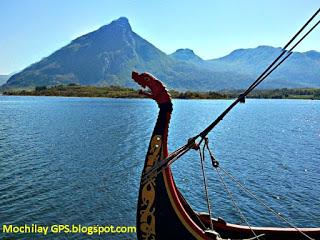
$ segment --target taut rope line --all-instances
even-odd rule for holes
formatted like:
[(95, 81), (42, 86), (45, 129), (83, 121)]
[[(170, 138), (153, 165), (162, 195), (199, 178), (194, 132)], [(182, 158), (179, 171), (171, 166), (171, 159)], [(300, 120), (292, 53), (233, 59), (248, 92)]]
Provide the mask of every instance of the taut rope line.
[[(311, 17), (301, 28), (289, 41), (283, 48), (281, 53), (267, 68), (247, 89), (244, 93), (240, 94), (236, 100), (223, 112), (207, 127), (201, 132), (188, 140), (188, 143), (173, 152), (166, 158), (156, 164), (148, 171), (143, 175), (142, 180), (144, 182), (148, 181), (149, 176), (154, 173), (158, 174), (168, 167), (175, 161), (183, 155), (193, 148), (197, 148), (197, 145), (200, 145), (206, 136), (239, 102), (244, 102), (246, 96), (264, 80), (277, 68), (292, 54), (292, 50), (301, 43), (303, 39), (313, 31), (319, 24), (320, 20), (306, 33), (298, 40), (296, 44), (287, 51), (286, 49), (300, 34), (311, 22), (320, 12), (320, 7)], [(195, 142), (199, 137), (201, 138), (198, 144)], [(287, 54), (284, 58), (282, 58), (285, 55), (286, 52)], [(279, 62), (281, 58), (282, 60)]]

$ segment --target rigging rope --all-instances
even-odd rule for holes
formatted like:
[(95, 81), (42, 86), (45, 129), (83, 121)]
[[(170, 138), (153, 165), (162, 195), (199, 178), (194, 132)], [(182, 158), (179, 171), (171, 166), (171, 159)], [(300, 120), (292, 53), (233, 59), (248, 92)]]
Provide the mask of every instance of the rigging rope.
[[(270, 69), (280, 60), (283, 55), (287, 52), (286, 49), (297, 37), (309, 24), (318, 14), (320, 11), (320, 7), (314, 14), (303, 26), (290, 40), (282, 49), (281, 53), (267, 68), (248, 88), (244, 93), (240, 94), (236, 100), (215, 120), (205, 129), (195, 137), (201, 137), (200, 143), (202, 142), (204, 137), (223, 119), (225, 115), (230, 112), (233, 108), (235, 106), (240, 102), (244, 102), (245, 97), (256, 87), (268, 76), (281, 64), (290, 56), (284, 58), (274, 69)], [(290, 52), (319, 24), (319, 20), (297, 43), (288, 51)], [(268, 72), (270, 70), (272, 71)]]
[[(276, 69), (289, 57), (290, 57), (293, 52), (292, 52), (299, 43), (310, 33), (319, 25), (320, 21), (320, 19), (308, 32), (304, 34), (302, 38), (292, 47), (287, 51), (283, 51), (283, 53), (287, 53), (287, 55), (275, 66), (265, 75), (256, 83), (251, 85), (245, 92), (246, 96), (248, 94), (257, 86), (264, 80)], [(246, 94), (246, 93), (248, 90), (249, 92)]]
[(213, 230), (214, 230), (213, 227), (212, 216), (210, 202), (208, 192), (208, 186), (205, 171), (204, 167), (205, 155), (205, 145), (203, 145), (202, 151), (202, 153), (200, 147), (198, 150), (199, 152), (201, 165), (202, 175), (204, 183), (205, 194), (206, 200), (208, 211), (209, 216), (210, 220), (210, 229)]
[[(196, 148), (196, 145), (200, 145), (209, 132), (240, 102), (244, 102), (246, 96), (264, 80), (288, 58), (293, 53), (293, 49), (300, 44), (302, 40), (318, 26), (320, 22), (320, 20), (305, 34), (301, 37), (293, 47), (291, 47), (289, 51), (286, 50), (288, 47), (300, 34), (311, 22), (320, 12), (320, 7), (311, 17), (293, 37), (289, 41), (283, 48), (281, 53), (267, 68), (243, 93), (239, 95), (237, 99), (223, 112), (207, 127), (201, 132), (188, 140), (188, 143), (178, 149), (170, 154), (167, 158), (162, 160), (161, 162), (157, 162), (151, 169), (144, 174), (142, 178), (142, 182), (144, 183), (148, 181), (150, 175), (154, 176), (154, 172), (157, 175), (169, 166), (175, 161), (191, 149)], [(195, 142), (200, 136), (201, 138), (198, 144)], [(283, 57), (287, 52), (287, 55), (283, 58)], [(282, 59), (279, 63), (279, 61), (282, 58)]]
[(253, 234), (254, 234), (255, 238), (253, 239), (257, 239), (259, 240), (259, 236), (257, 236), (253, 229), (251, 227), (248, 221), (242, 212), (240, 208), (237, 204), (235, 199), (234, 199), (232, 194), (230, 190), (228, 188), (222, 176), (218, 170), (218, 168), (216, 168), (216, 170), (221, 181), (225, 189), (229, 196), (229, 197), (233, 203), (234, 206), (238, 212), (241, 220), (245, 222)]
[[(265, 70), (243, 93), (238, 96), (234, 102), (227, 108), (208, 126), (201, 132), (187, 141), (189, 142), (172, 153), (165, 159), (161, 161), (157, 161), (153, 168), (146, 172), (142, 177), (142, 183), (149, 181), (149, 175), (155, 176), (157, 175), (169, 166), (175, 161), (191, 149), (198, 150), (200, 155), (201, 167), (205, 190), (205, 194), (210, 220), (210, 227), (213, 231), (213, 224), (211, 216), (211, 209), (208, 192), (207, 181), (204, 168), (205, 152), (206, 147), (211, 157), (213, 167), (215, 168), (220, 179), (234, 206), (237, 210), (240, 217), (244, 220), (254, 236), (252, 239), (259, 239), (263, 234), (258, 236), (251, 227), (238, 205), (232, 194), (226, 184), (223, 177), (219, 171), (219, 169), (227, 176), (238, 185), (241, 189), (280, 219), (299, 232), (308, 239), (312, 240), (312, 238), (288, 221), (285, 217), (280, 215), (263, 201), (250, 191), (238, 180), (219, 165), (218, 161), (214, 157), (208, 145), (208, 141), (207, 136), (210, 131), (212, 131), (215, 126), (239, 103), (245, 102), (245, 97), (259, 85), (275, 70), (287, 59), (292, 55), (293, 51), (319, 24), (320, 20), (315, 23), (288, 51), (287, 49), (293, 42), (320, 12), (320, 7), (303, 26), (289, 41), (282, 49), (281, 53), (279, 55)], [(205, 141), (201, 152), (200, 146), (203, 141)], [(201, 138), (197, 144), (196, 141), (199, 137)]]
[(266, 234), (261, 234), (256, 237), (249, 238), (245, 239), (240, 239), (243, 240), (251, 240), (258, 239), (258, 237), (262, 237)]
[(279, 215), (275, 210), (270, 207), (262, 200), (250, 191), (238, 180), (231, 174), (229, 173), (224, 169), (220, 166), (219, 167), (224, 173), (227, 176), (232, 180), (245, 192), (250, 196), (252, 197), (263, 206), (276, 216), (281, 220), (285, 222), (290, 226), (295, 229), (307, 238), (311, 240), (315, 240), (309, 236), (294, 225), (290, 222), (283, 216)]
[(152, 168), (144, 173), (142, 177), (142, 184), (144, 184), (148, 181), (150, 180), (149, 176), (156, 176), (161, 172), (167, 167), (171, 165), (172, 163), (183, 155), (188, 151), (190, 150), (191, 146), (195, 145), (193, 144), (195, 143), (187, 142), (189, 143), (181, 147), (175, 151), (170, 154), (169, 155), (166, 159), (162, 160), (161, 162), (157, 161)]
[[(315, 240), (309, 236), (294, 225), (288, 220), (283, 216), (278, 214), (275, 210), (270, 207), (262, 200), (245, 187), (242, 183), (231, 174), (227, 172), (224, 168), (221, 167), (219, 163), (215, 158), (213, 154), (210, 149), (208, 142), (208, 138), (206, 136), (205, 138), (203, 148), (203, 149), (206, 147), (208, 151), (211, 158), (212, 164), (212, 165), (217, 172), (221, 181), (234, 205), (240, 214), (240, 215), (245, 221), (247, 225), (253, 233), (255, 237), (254, 239), (259, 239), (260, 235), (258, 237), (251, 227), (241, 210), (237, 204), (231, 192), (228, 188), (223, 178), (218, 169), (221, 169), (226, 176), (227, 176), (233, 181), (245, 192), (250, 196), (252, 197), (259, 203), (267, 209), (281, 220), (285, 222), (290, 226), (295, 229), (307, 238), (311, 240)], [(204, 151), (203, 154), (204, 156)]]
[[(218, 170), (219, 164), (219, 162), (215, 159), (214, 155), (211, 151), (209, 147), (209, 141), (207, 137), (205, 137), (203, 148), (203, 149), (206, 147), (212, 162), (212, 165), (214, 168), (216, 170), (221, 182), (229, 196), (235, 208), (239, 214), (241, 220), (245, 222), (253, 234), (254, 235), (254, 239), (256, 239), (260, 240), (259, 237), (254, 231), (251, 227), (246, 217), (245, 217), (233, 196), (231, 192), (228, 188), (223, 178), (223, 177)], [(204, 152), (203, 150), (203, 154), (204, 156)]]

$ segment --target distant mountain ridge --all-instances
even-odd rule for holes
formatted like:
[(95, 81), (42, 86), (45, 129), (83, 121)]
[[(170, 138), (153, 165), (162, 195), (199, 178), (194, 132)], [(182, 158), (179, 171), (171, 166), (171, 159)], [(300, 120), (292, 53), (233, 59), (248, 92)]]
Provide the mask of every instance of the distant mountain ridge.
[[(287, 87), (291, 88), (304, 87), (320, 87), (320, 52), (314, 51), (309, 51), (303, 53), (295, 52), (276, 70), (270, 76), (263, 85), (266, 88), (276, 88)], [(281, 52), (281, 48), (276, 48), (268, 46), (260, 46), (256, 48), (246, 49), (239, 49), (232, 52), (228, 55), (218, 59), (209, 60), (207, 64), (209, 68), (215, 71), (220, 71), (223, 67), (225, 71), (239, 72), (237, 73), (247, 74), (253, 77), (259, 76), (265, 69)]]
[(195, 54), (193, 50), (189, 49), (185, 48), (187, 49), (179, 49), (174, 52), (175, 53), (170, 54), (171, 57), (176, 60), (181, 61), (185, 61), (198, 64), (203, 62), (204, 60)]
[[(49, 86), (61, 84), (75, 83), (83, 85), (93, 85), (97, 86), (116, 85), (131, 87), (136, 86), (130, 78), (132, 70), (147, 71), (152, 73), (167, 84), (168, 88), (182, 90), (213, 90), (245, 88), (271, 62), (281, 49), (268, 46), (261, 46), (251, 49), (239, 49), (221, 58), (210, 60), (203, 60), (190, 49), (179, 49), (168, 56), (149, 42), (133, 32), (127, 18), (122, 17), (97, 30), (79, 37), (64, 47), (38, 62), (33, 64), (11, 77), (3, 88), (28, 87), (45, 85)], [(268, 88), (320, 87), (320, 53), (316, 51), (309, 51), (304, 53), (294, 53), (289, 60), (280, 67), (261, 87)]]

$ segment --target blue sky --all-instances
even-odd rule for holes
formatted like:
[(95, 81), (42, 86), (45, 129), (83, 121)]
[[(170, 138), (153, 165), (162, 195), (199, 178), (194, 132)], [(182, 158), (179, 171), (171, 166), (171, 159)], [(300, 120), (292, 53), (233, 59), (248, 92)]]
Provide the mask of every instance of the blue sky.
[[(320, 0), (201, 0), (108, 0), (0, 0), (0, 74), (6, 74), (20, 70), (50, 54), (54, 51), (69, 43), (72, 39), (98, 28), (122, 16), (127, 17), (134, 31), (166, 53), (171, 53), (180, 48), (192, 48), (201, 58), (210, 59), (223, 56), (238, 48), (250, 48), (262, 45), (283, 46), (289, 39), (320, 6)], [(320, 50), (320, 28), (317, 28), (301, 45), (296, 51)]]

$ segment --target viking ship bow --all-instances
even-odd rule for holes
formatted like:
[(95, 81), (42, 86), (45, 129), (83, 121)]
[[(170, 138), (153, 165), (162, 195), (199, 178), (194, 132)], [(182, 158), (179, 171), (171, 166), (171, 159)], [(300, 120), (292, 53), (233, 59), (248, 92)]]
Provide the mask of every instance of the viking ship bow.
[[(136, 223), (137, 225), (137, 236), (139, 240), (190, 240), (199, 239), (203, 240), (224, 239), (284, 239), (320, 239), (320, 228), (282, 228), (260, 227), (251, 227), (227, 223), (222, 219), (211, 219), (208, 214), (195, 212), (186, 201), (176, 186), (171, 170), (169, 166), (159, 172), (150, 172), (155, 166), (160, 165), (168, 156), (168, 150), (167, 143), (169, 126), (171, 114), (173, 109), (170, 95), (162, 82), (157, 79), (149, 73), (142, 73), (132, 72), (132, 77), (140, 86), (149, 88), (150, 92), (141, 91), (141, 93), (156, 101), (160, 110), (158, 116), (151, 138), (146, 157), (142, 174), (139, 192)], [(306, 238), (301, 233), (304, 234), (310, 238)]]

